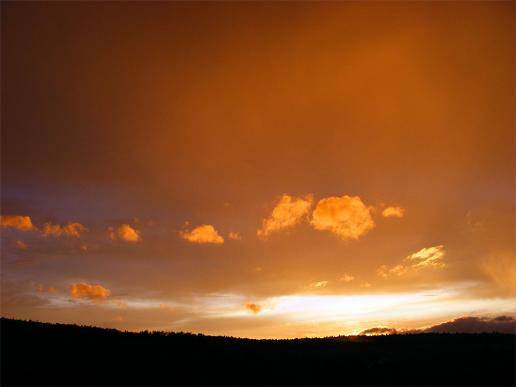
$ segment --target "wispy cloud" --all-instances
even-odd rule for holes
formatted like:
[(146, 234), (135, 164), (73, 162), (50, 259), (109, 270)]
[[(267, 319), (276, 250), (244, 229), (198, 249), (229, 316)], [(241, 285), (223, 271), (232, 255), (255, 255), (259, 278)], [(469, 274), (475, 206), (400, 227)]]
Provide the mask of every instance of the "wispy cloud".
[(345, 282), (349, 282), (354, 281), (355, 277), (351, 275), (347, 274), (345, 274), (341, 276), (339, 280)]
[(406, 257), (402, 263), (392, 266), (382, 265), (378, 268), (377, 272), (381, 277), (386, 278), (393, 276), (402, 276), (422, 268), (435, 268), (442, 269), (447, 265), (442, 261), (445, 254), (444, 246), (440, 245), (431, 247), (424, 248)]

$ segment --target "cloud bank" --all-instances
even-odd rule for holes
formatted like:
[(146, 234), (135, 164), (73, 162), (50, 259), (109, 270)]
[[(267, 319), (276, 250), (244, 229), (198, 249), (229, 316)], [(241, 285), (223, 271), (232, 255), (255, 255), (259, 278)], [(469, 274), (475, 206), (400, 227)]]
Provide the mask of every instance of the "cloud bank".
[(516, 318), (509, 316), (499, 316), (494, 318), (486, 317), (462, 317), (433, 326), (424, 330), (425, 332), (440, 333), (487, 333), (496, 332), (501, 333), (516, 334)]
[(82, 233), (87, 232), (87, 228), (83, 225), (79, 223), (69, 223), (63, 226), (57, 224), (45, 223), (41, 230), (42, 235), (46, 237), (49, 236), (57, 237), (66, 236), (79, 238)]

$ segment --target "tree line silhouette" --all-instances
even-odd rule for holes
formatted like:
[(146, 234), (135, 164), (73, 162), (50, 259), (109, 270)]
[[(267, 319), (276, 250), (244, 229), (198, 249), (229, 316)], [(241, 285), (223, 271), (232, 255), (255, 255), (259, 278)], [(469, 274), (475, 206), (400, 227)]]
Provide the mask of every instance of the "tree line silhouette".
[(511, 334), (442, 334), (430, 333), (378, 336), (346, 336), (304, 339), (258, 340), (176, 332), (124, 332), (113, 329), (24, 321), (2, 318), (0, 322), (1, 344), (1, 385), (4, 385), (281, 385), (515, 385), (516, 336)]

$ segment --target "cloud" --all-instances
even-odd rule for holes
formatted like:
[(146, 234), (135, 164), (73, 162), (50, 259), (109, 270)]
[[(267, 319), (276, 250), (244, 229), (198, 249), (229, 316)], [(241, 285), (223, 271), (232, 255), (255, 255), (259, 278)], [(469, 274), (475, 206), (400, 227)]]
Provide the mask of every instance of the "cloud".
[(385, 217), (393, 217), (402, 218), (404, 215), (405, 210), (403, 208), (399, 207), (397, 207), (389, 206), (382, 211), (382, 216)]
[(228, 235), (228, 239), (233, 240), (240, 240), (241, 238), (242, 237), (238, 234), (240, 233), (234, 232), (229, 232)]
[(349, 282), (353, 281), (355, 278), (354, 276), (346, 274), (344, 274), (344, 275), (340, 277), (340, 281)]
[(310, 284), (310, 287), (317, 288), (322, 288), (327, 286), (328, 282), (329, 281), (320, 281)]
[(74, 298), (87, 299), (95, 301), (99, 301), (107, 299), (110, 296), (111, 292), (110, 290), (100, 285), (93, 285), (86, 283), (76, 283), (71, 285), (70, 290), (70, 295)]
[(299, 197), (293, 197), (284, 193), (273, 209), (271, 215), (262, 221), (262, 227), (257, 232), (258, 237), (262, 238), (266, 238), (272, 233), (291, 227), (299, 223), (307, 214), (312, 205), (313, 199), (313, 195), (308, 195), (303, 198)]
[(114, 240), (118, 238), (128, 242), (138, 242), (142, 240), (141, 233), (139, 231), (128, 224), (121, 224), (118, 228), (108, 227), (108, 234), (110, 239)]
[(35, 228), (31, 220), (30, 216), (8, 215), (2, 215), (0, 218), (0, 226), (4, 228), (13, 228), (22, 231), (29, 231)]
[(371, 336), (386, 335), (390, 335), (398, 333), (396, 332), (398, 331), (394, 328), (384, 327), (375, 327), (364, 330), (358, 334), (360, 335)]
[(384, 278), (387, 278), (391, 276), (402, 276), (419, 269), (428, 267), (441, 269), (446, 266), (442, 260), (445, 254), (444, 247), (443, 245), (440, 245), (422, 249), (408, 256), (404, 259), (404, 263), (390, 267), (386, 265), (381, 265), (377, 271), (378, 275)]
[(41, 284), (37, 285), (36, 286), (36, 290), (38, 293), (42, 293), (55, 294), (59, 293), (59, 291), (57, 288), (49, 286), (45, 286)]
[(445, 254), (443, 245), (439, 245), (431, 247), (427, 248), (424, 248), (413, 254), (408, 256), (405, 260), (416, 262), (414, 267), (419, 267), (430, 266), (437, 267), (441, 268), (445, 266), (441, 261)]
[(245, 308), (249, 311), (254, 314), (258, 314), (262, 309), (263, 308), (259, 305), (254, 303), (247, 303), (246, 305), (245, 303)]
[(377, 271), (378, 275), (384, 278), (387, 278), (391, 276), (401, 276), (405, 274), (409, 271), (409, 266), (401, 265), (403, 264), (400, 264), (390, 267), (386, 265), (381, 265), (378, 269)]
[(203, 244), (207, 243), (216, 244), (223, 244), (224, 240), (222, 236), (219, 235), (215, 228), (211, 225), (201, 225), (196, 227), (190, 231), (186, 232), (180, 232), (181, 237), (189, 242)]
[(320, 200), (312, 214), (311, 224), (317, 230), (324, 230), (329, 231), (337, 235), (344, 240), (349, 239), (356, 240), (374, 228), (375, 224), (371, 216), (371, 208), (366, 206), (358, 196), (351, 197), (346, 195), (341, 197), (329, 197)]
[(424, 330), (425, 332), (446, 333), (489, 333), (494, 332), (516, 334), (516, 319), (509, 316), (499, 316), (494, 318), (484, 317), (462, 317), (433, 326)]
[(50, 236), (59, 237), (63, 235), (67, 236), (76, 237), (80, 237), (81, 234), (87, 231), (87, 228), (83, 225), (79, 223), (69, 223), (63, 226), (57, 224), (45, 223), (42, 228), (41, 232), (43, 236)]
[(15, 244), (17, 248), (21, 250), (25, 250), (28, 249), (28, 245), (22, 241), (20, 240), (16, 240)]

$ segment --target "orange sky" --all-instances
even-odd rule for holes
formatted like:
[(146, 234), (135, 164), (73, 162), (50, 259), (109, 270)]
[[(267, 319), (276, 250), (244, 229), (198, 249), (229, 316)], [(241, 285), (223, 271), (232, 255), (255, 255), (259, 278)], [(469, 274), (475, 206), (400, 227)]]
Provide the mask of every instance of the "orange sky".
[(516, 315), (516, 267), (514, 251), (514, 2), (142, 3), (3, 3), (2, 7), (1, 260), (2, 316), (97, 325), (133, 330), (150, 329), (180, 330), (251, 337), (287, 337), (353, 333), (378, 325), (412, 330), (462, 316)]

